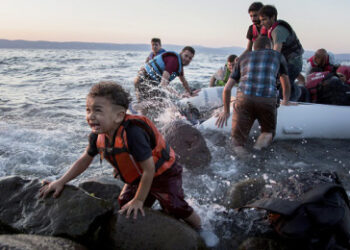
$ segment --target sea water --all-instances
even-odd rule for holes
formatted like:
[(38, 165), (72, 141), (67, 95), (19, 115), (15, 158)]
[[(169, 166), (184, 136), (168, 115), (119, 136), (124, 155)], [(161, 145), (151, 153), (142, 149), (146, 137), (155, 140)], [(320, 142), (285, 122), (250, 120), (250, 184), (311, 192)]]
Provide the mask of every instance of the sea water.
[[(25, 178), (56, 179), (63, 175), (84, 151), (88, 143), (89, 128), (85, 119), (85, 98), (92, 85), (103, 80), (117, 81), (134, 97), (133, 80), (149, 52), (129, 51), (73, 50), (0, 49), (0, 176), (19, 175)], [(263, 177), (267, 182), (275, 181), (276, 176), (317, 169), (337, 171), (344, 180), (345, 186), (349, 191), (350, 167), (350, 151), (349, 140), (301, 140), (276, 142), (262, 154), (258, 152), (252, 153), (248, 162), (239, 161), (226, 146), (218, 146), (207, 140), (213, 158), (209, 167), (194, 173), (185, 167), (183, 177), (186, 200), (199, 212), (206, 226), (217, 231), (223, 224), (227, 224), (227, 219), (224, 214), (228, 211), (225, 205), (227, 201), (227, 191), (236, 181), (254, 177)], [(185, 75), (191, 87), (200, 88), (208, 86), (211, 75), (225, 63), (226, 55), (203, 54), (197, 53), (189, 66), (185, 67)], [(87, 178), (112, 174), (112, 168), (106, 163), (101, 165), (96, 158), (89, 169), (71, 183), (76, 184)], [(161, 121), (165, 124), (175, 118), (169, 110), (161, 116)], [(181, 83), (176, 79), (172, 85), (181, 92)], [(225, 231), (225, 237), (229, 237)]]

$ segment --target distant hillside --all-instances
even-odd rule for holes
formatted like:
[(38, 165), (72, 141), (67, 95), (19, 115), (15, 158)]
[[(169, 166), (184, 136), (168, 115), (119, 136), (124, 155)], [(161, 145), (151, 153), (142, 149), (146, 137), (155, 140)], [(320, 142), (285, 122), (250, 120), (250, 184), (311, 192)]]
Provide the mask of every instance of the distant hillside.
[[(38, 41), (14, 40), (0, 39), (0, 48), (27, 49), (62, 49), (95, 50), (122, 50), (145, 51), (150, 51), (150, 44), (127, 44), (105, 43), (76, 42), (60, 42)], [(197, 52), (202, 53), (220, 54), (221, 55), (235, 54), (239, 55), (243, 52), (245, 48), (239, 47), (227, 47), (215, 48), (200, 46), (193, 46)], [(335, 54), (336, 62), (350, 61), (350, 54)], [(185, 46), (177, 45), (166, 44), (162, 46), (168, 50), (179, 51)], [(303, 57), (307, 58), (311, 57), (314, 53), (313, 51), (305, 51)]]
[[(77, 42), (60, 42), (38, 41), (12, 40), (0, 39), (0, 48), (26, 49), (60, 49), (99, 50), (122, 50), (145, 51), (150, 51), (150, 44), (127, 44), (105, 43), (99, 43)], [(227, 54), (232, 53), (239, 54), (244, 51), (244, 48), (238, 47), (212, 48), (201, 46), (193, 46), (198, 52), (203, 53), (212, 53)], [(166, 44), (162, 46), (168, 50), (180, 51), (184, 46), (178, 45), (174, 45)]]

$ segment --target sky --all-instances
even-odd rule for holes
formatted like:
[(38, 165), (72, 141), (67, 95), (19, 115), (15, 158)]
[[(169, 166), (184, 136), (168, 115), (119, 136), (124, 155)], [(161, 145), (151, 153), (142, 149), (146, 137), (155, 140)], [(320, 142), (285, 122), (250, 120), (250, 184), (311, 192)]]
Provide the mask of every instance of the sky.
[[(228, 47), (232, 46), (247, 47), (246, 33), (251, 21), (248, 12), (248, 6), (254, 1), (238, 0), (81, 0), (0, 0), (0, 39), (14, 40), (18, 39), (29, 40), (98, 42), (109, 43), (149, 43), (152, 36), (161, 38), (163, 44), (189, 45), (195, 46), (199, 45), (210, 47)], [(303, 46), (307, 50), (316, 50), (320, 48), (324, 48), (334, 53), (350, 53), (350, 34), (349, 30), (350, 16), (350, 0), (275, 0), (262, 3), (274, 5), (278, 11), (278, 18), (286, 21), (291, 24)]]

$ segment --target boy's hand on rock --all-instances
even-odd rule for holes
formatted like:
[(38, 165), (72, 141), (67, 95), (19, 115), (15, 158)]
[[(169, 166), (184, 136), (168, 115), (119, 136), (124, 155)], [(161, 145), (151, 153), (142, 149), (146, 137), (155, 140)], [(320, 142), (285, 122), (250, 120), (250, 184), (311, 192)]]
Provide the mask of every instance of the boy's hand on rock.
[(145, 215), (145, 213), (143, 209), (143, 201), (137, 200), (138, 199), (133, 199), (127, 203), (120, 209), (119, 214), (124, 214), (126, 211), (126, 218), (128, 219), (133, 212), (133, 219), (137, 219), (137, 214), (139, 210), (144, 217)]
[(43, 186), (40, 190), (39, 193), (39, 197), (46, 198), (49, 193), (54, 192), (53, 195), (54, 198), (57, 198), (60, 194), (64, 187), (64, 184), (62, 184), (58, 181), (50, 182), (46, 180), (43, 180), (42, 182)]

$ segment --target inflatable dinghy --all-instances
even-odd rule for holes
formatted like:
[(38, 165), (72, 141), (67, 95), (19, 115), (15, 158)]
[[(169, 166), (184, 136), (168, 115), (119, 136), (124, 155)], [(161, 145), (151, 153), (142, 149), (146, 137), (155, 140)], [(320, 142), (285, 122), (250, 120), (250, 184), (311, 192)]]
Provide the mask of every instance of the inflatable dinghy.
[[(186, 98), (181, 99), (178, 103), (180, 107), (185, 109), (189, 106), (191, 107), (195, 107), (199, 112), (203, 112), (221, 107), (223, 104), (222, 96), (223, 94), (224, 87), (213, 87), (211, 88), (204, 88), (199, 92), (197, 96)], [(236, 96), (236, 87), (233, 87), (231, 93), (232, 97)]]
[[(322, 138), (331, 139), (350, 139), (350, 106), (342, 106), (306, 103), (299, 103), (298, 105), (286, 106), (281, 105), (277, 110), (277, 123), (275, 139), (279, 140), (284, 139)], [(201, 128), (213, 130), (222, 131), (229, 133), (231, 132), (232, 124), (232, 112), (229, 118), (228, 117), (227, 125), (222, 128), (218, 128), (215, 124), (217, 117), (212, 117), (200, 125)], [(258, 128), (256, 123), (251, 131), (251, 135)]]

